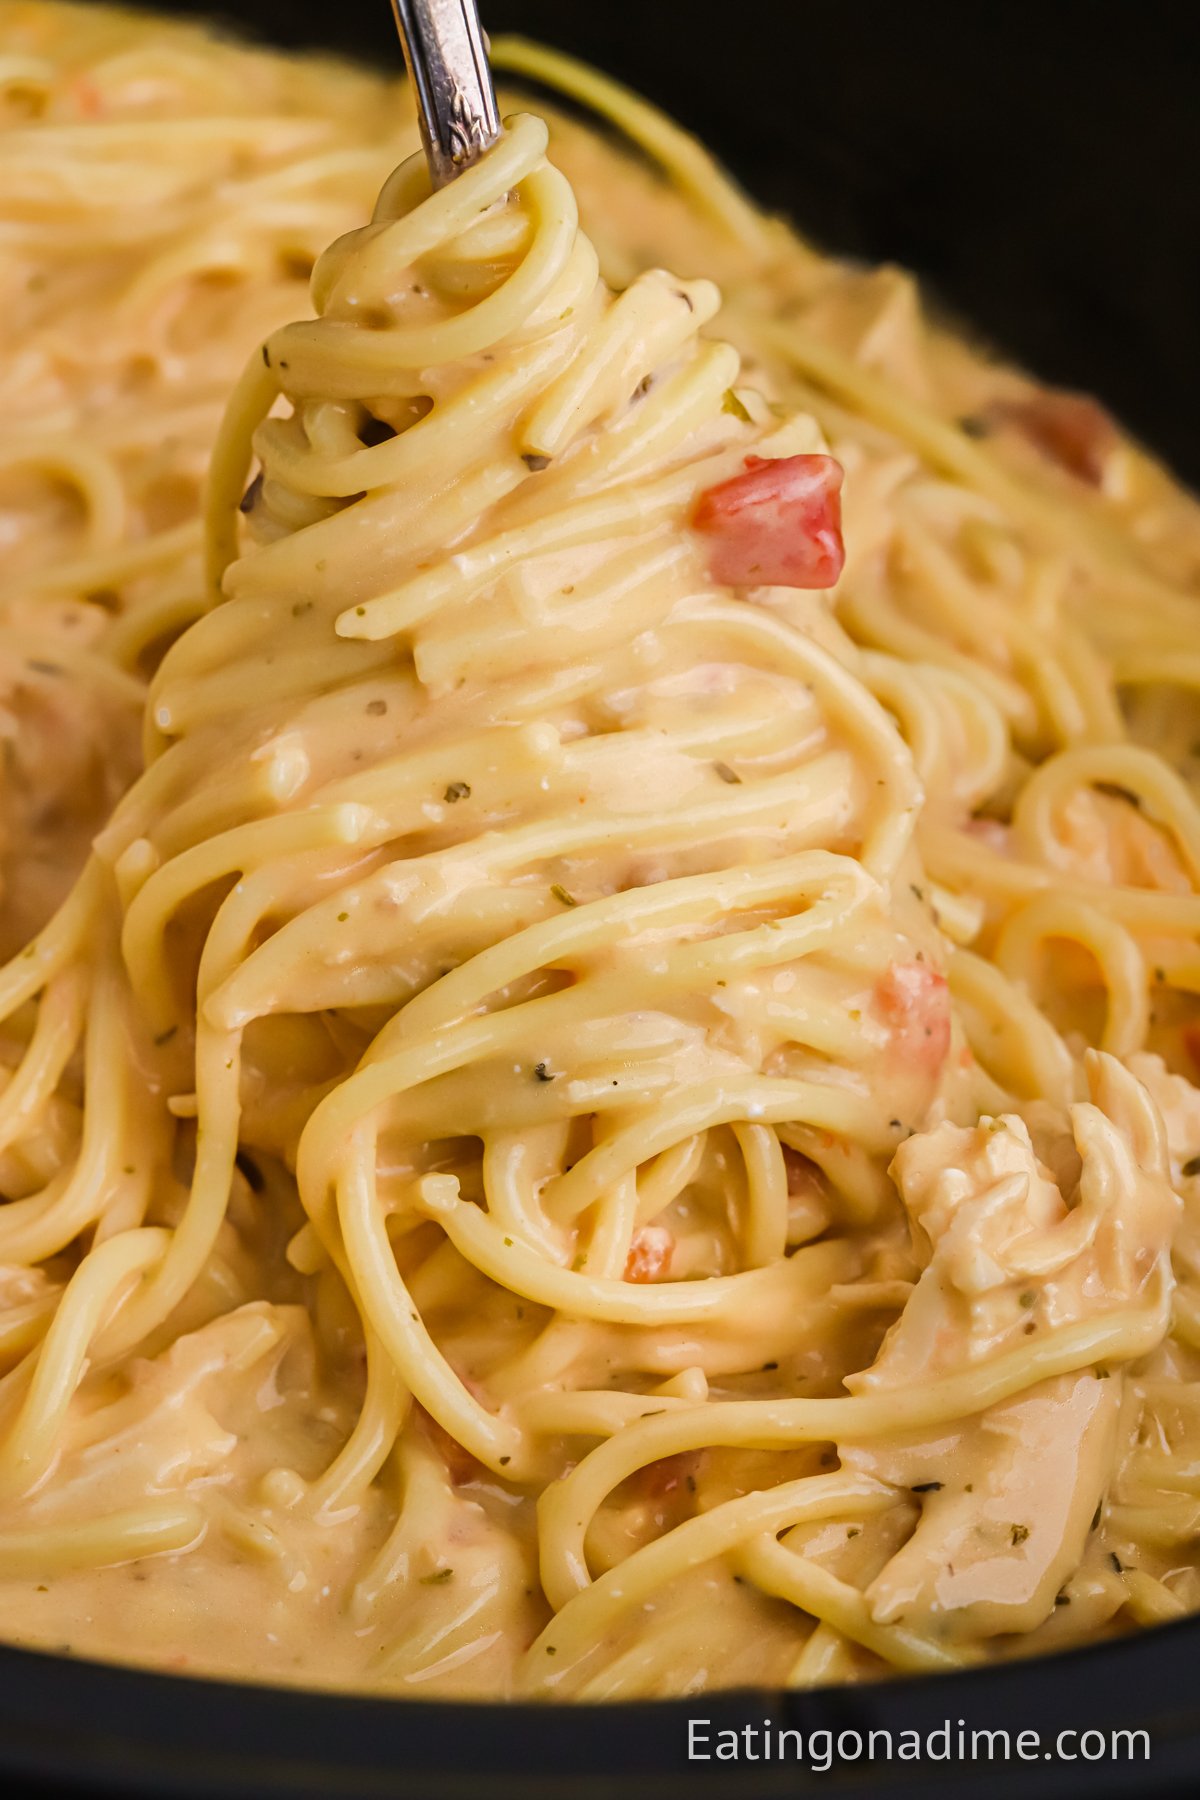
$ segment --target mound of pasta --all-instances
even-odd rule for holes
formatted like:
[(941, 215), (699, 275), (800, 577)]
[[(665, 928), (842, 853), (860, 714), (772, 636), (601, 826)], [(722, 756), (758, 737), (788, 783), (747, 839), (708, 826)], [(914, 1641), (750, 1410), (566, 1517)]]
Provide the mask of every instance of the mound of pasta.
[(5, 555), (0, 1040), (0, 1627), (11, 1640), (181, 1668), (385, 1691), (598, 1699), (754, 1683), (813, 1685), (1045, 1651), (1200, 1608), (1194, 1473), (1200, 1399), (1200, 824), (1194, 699), (1200, 531), (1195, 505), (1089, 401), (1040, 388), (927, 321), (908, 278), (823, 259), (735, 192), (699, 146), (623, 90), (545, 50), (500, 43), (498, 62), (619, 126), (628, 150), (570, 118), (512, 110), (497, 145), (436, 194), (412, 145), (411, 110), (388, 84), (95, 8), (4, 5), (0, 153), (18, 352), (5, 371), (0, 483)]

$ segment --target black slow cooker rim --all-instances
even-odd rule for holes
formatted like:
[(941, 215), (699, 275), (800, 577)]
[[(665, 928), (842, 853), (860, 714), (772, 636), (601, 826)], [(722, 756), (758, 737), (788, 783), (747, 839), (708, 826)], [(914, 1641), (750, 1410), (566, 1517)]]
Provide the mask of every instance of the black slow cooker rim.
[[(1047, 1657), (998, 1663), (950, 1674), (802, 1691), (735, 1690), (679, 1699), (560, 1705), (415, 1699), (236, 1683), (0, 1646), (0, 1775), (3, 1792), (151, 1795), (156, 1800), (302, 1800), (427, 1794), (434, 1800), (543, 1800), (568, 1793), (574, 1800), (608, 1800), (619, 1782), (623, 1797), (772, 1796), (824, 1789), (845, 1800), (882, 1794), (900, 1800), (965, 1790), (980, 1800), (1013, 1793), (1017, 1781), (1029, 1800), (1085, 1791), (1094, 1797), (1191, 1793), (1200, 1752), (1200, 1693), (1188, 1680), (1200, 1648), (1200, 1617)], [(918, 1732), (923, 1740), (948, 1722), (950, 1756), (917, 1760), (853, 1760), (820, 1774), (791, 1758), (725, 1763), (687, 1760), (688, 1719), (706, 1720), (710, 1743), (719, 1731), (762, 1727), (838, 1733)], [(959, 1725), (966, 1731), (1038, 1732), (1040, 1744), (1055, 1743), (1059, 1731), (1147, 1731), (1151, 1757), (1066, 1758), (1039, 1751), (1040, 1760), (962, 1760), (954, 1753)]]

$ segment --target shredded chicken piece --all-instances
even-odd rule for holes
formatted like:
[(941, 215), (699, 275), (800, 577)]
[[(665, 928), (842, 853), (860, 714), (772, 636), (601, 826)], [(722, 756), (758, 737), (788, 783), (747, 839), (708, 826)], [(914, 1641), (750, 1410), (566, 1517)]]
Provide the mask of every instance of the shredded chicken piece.
[(1164, 1125), (1174, 1184), (1183, 1197), (1183, 1220), (1173, 1242), (1173, 1260), (1178, 1280), (1200, 1281), (1200, 1173), (1190, 1172), (1200, 1151), (1200, 1091), (1184, 1077), (1170, 1072), (1160, 1055), (1138, 1052), (1126, 1059), (1126, 1066), (1147, 1090), (1160, 1112)]
[(138, 1504), (147, 1495), (183, 1491), (196, 1478), (227, 1484), (229, 1459), (242, 1440), (245, 1423), (236, 1410), (247, 1405), (245, 1377), (253, 1370), (249, 1405), (256, 1413), (271, 1384), (272, 1374), (285, 1352), (311, 1357), (311, 1329), (301, 1308), (254, 1300), (180, 1337), (155, 1357), (131, 1360), (119, 1390), (71, 1421), (53, 1482), (44, 1486), (37, 1499), (37, 1514), (49, 1521), (82, 1518)]
[(927, 335), (922, 326), (919, 290), (911, 276), (892, 266), (875, 269), (839, 271), (834, 279), (826, 283), (804, 312), (804, 327), (868, 368), (887, 368), (890, 377), (918, 400), (929, 401), (933, 392), (932, 372), (928, 364)]
[(1067, 865), (1087, 879), (1106, 884), (1185, 894), (1192, 892), (1191, 879), (1169, 834), (1139, 811), (1129, 800), (1086, 788), (1072, 795), (1061, 814), (1061, 843), (1067, 854)]
[(1141, 1051), (1126, 1058), (1126, 1067), (1148, 1092), (1161, 1115), (1174, 1174), (1179, 1178), (1184, 1165), (1200, 1153), (1200, 1092), (1186, 1077), (1170, 1072), (1162, 1057)]
[[(1038, 1332), (1131, 1307), (1155, 1309), (1166, 1331), (1171, 1288), (1170, 1251), (1180, 1218), (1161, 1117), (1147, 1090), (1112, 1057), (1090, 1053), (1087, 1062), (1091, 1101), (1070, 1108), (1070, 1126), (1079, 1163), (1078, 1186), (1064, 1193), (1035, 1151), (1027, 1123), (1011, 1114), (966, 1129), (946, 1123), (906, 1141), (892, 1163), (924, 1271), (872, 1367), (846, 1381), (853, 1391), (901, 1390), (1016, 1348)], [(874, 1618), (882, 1622), (918, 1618), (940, 1635), (961, 1639), (1034, 1629), (1050, 1612), (1063, 1581), (1078, 1566), (1112, 1458), (1121, 1385), (1118, 1371), (1104, 1367), (1058, 1376), (947, 1430), (871, 1447), (842, 1446), (845, 1464), (918, 1492), (923, 1509), (914, 1533), (866, 1590)]]

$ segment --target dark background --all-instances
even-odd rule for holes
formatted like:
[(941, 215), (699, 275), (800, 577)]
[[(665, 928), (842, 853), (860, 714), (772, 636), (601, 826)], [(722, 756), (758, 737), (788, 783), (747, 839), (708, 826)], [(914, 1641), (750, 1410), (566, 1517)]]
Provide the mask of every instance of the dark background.
[[(1193, 0), (1127, 0), (1120, 6), (1076, 0), (756, 0), (481, 0), (484, 23), (493, 32), (521, 30), (591, 59), (660, 102), (712, 144), (756, 196), (793, 216), (807, 234), (832, 248), (916, 267), (955, 311), (1047, 379), (1094, 390), (1195, 484), (1200, 485), (1200, 359), (1195, 348), (1200, 311), (1200, 8)], [(280, 44), (326, 44), (395, 68), (401, 63), (387, 0), (237, 0), (237, 23)], [(174, 11), (235, 13), (228, 0), (179, 0)]]

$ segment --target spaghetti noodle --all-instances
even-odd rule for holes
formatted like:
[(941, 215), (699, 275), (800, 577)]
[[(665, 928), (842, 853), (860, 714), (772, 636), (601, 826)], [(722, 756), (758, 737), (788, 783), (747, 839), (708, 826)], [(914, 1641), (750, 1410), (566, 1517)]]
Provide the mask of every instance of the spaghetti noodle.
[[(13, 572), (4, 609), (16, 764), (4, 795), (14, 955), (0, 973), (0, 1608), (9, 1637), (183, 1667), (391, 1690), (599, 1699), (752, 1681), (809, 1684), (1044, 1650), (1200, 1607), (1193, 1473), (1200, 1322), (1197, 887), (1193, 617), (1200, 536), (1193, 504), (1089, 402), (1047, 393), (925, 321), (908, 278), (825, 260), (738, 195), (698, 146), (620, 88), (548, 51), (502, 43), (499, 63), (618, 125), (641, 162), (569, 118), (516, 111), (481, 162), (435, 195), (418, 156), (386, 178), (370, 224), (348, 230), (379, 167), (367, 140), (396, 95), (359, 74), (279, 59), (97, 9), (6, 6), (9, 217), (26, 296), (4, 449)], [(64, 813), (45, 719), (98, 773)], [(196, 481), (234, 349), (246, 360), (212, 447), (201, 576)], [(59, 879), (89, 833), (93, 847), (68, 892), (22, 885), (31, 840)], [(299, 324), (298, 266), (327, 237)], [(103, 355), (79, 321), (104, 297)], [(130, 727), (146, 682), (141, 773)], [(846, 568), (835, 530), (844, 470)]]

